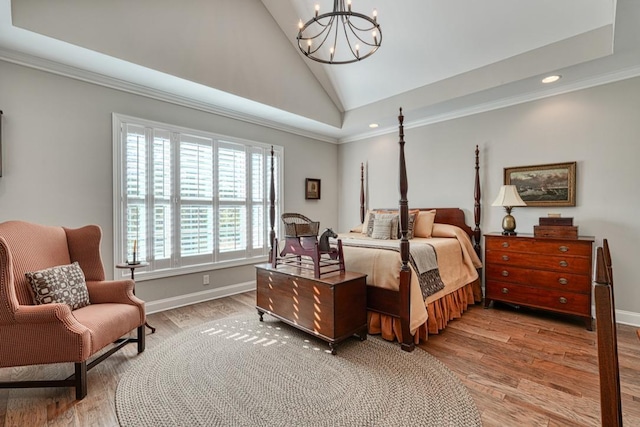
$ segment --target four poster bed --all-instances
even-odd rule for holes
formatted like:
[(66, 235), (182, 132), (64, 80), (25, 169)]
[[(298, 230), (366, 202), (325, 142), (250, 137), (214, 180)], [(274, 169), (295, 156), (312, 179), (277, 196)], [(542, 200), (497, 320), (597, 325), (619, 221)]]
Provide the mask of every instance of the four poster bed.
[[(475, 151), (474, 230), (466, 224), (464, 212), (457, 208), (423, 208), (409, 210), (407, 196), (408, 185), (404, 149), (403, 114), (400, 108), (399, 123), (400, 209), (382, 209), (365, 212), (364, 165), (361, 166), (360, 211), (361, 226), (339, 236), (343, 251), (346, 270), (367, 274), (367, 311), (368, 333), (381, 334), (384, 339), (399, 341), (403, 350), (412, 351), (417, 343), (442, 330), (450, 320), (460, 317), (470, 304), (481, 301), (482, 297), (479, 269), (481, 265), (480, 256), (480, 218), (479, 151), (477, 145)], [(273, 248), (275, 237), (273, 166), (272, 165), (270, 218), (271, 224), (271, 257), (277, 255)]]

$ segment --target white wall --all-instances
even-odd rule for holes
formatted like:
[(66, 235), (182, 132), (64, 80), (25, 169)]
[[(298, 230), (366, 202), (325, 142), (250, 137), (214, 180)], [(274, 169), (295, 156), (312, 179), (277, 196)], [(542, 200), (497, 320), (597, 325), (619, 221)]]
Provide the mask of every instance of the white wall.
[[(174, 76), (268, 105), (338, 127), (342, 121), (341, 113), (308, 68), (303, 57), (291, 46), (291, 42), (276, 24), (262, 2), (254, 0), (197, 0), (177, 2), (173, 0), (114, 0), (102, 2), (89, 2), (82, 0), (67, 0), (55, 2), (36, 0), (12, 1), (12, 25), (22, 28)], [(291, 30), (296, 31), (297, 18)]]
[[(108, 277), (113, 275), (112, 112), (241, 138), (285, 146), (284, 197), (286, 211), (299, 212), (320, 221), (322, 226), (337, 226), (337, 178), (335, 174), (337, 159), (337, 146), (271, 129), (103, 87), (0, 61), (0, 110), (4, 110), (3, 123), (3, 175), (0, 179), (0, 221), (16, 219), (52, 225), (81, 226), (91, 223), (100, 225), (103, 230), (102, 254)], [(138, 281), (136, 294), (148, 302), (255, 280), (255, 268), (249, 266), (211, 271), (211, 285), (205, 288), (202, 284), (202, 273), (149, 281)], [(322, 200), (305, 201), (303, 180), (308, 177), (322, 179)]]
[[(474, 148), (477, 143), (481, 150), (482, 232), (499, 231), (504, 209), (491, 206), (503, 179), (503, 167), (577, 161), (576, 207), (558, 208), (515, 208), (513, 213), (517, 220), (517, 231), (531, 233), (539, 218), (550, 212), (558, 212), (567, 217), (573, 217), (581, 235), (595, 235), (597, 244), (601, 244), (602, 238), (608, 238), (611, 247), (615, 273), (618, 320), (639, 322), (640, 304), (640, 285), (635, 265), (640, 254), (640, 223), (634, 214), (640, 210), (640, 199), (637, 187), (640, 179), (640, 77), (498, 110), (405, 131), (410, 207), (458, 206), (465, 210), (468, 224), (473, 224)], [(359, 218), (359, 166), (361, 162), (367, 163), (369, 208), (396, 206), (399, 198), (397, 178), (398, 172), (398, 135), (387, 135), (339, 146), (340, 176), (339, 222), (341, 231), (356, 225)], [(406, 117), (407, 122), (418, 118)], [(397, 110), (388, 112), (397, 116)]]

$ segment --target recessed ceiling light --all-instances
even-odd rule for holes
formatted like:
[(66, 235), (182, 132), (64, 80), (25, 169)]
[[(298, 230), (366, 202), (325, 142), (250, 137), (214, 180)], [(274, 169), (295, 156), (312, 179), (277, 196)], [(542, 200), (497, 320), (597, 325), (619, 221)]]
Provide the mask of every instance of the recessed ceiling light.
[(379, 125), (376, 123), (372, 123), (368, 126), (373, 129), (374, 129), (378, 127)]
[(542, 79), (542, 83), (552, 83), (557, 81), (562, 77), (559, 75), (551, 75)]

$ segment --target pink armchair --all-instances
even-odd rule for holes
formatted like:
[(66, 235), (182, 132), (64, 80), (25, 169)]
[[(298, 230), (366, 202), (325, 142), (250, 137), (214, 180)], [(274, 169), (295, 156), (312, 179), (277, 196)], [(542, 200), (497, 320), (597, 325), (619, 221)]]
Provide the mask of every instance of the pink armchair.
[[(75, 373), (66, 379), (58, 380), (0, 382), (0, 388), (59, 387), (75, 387), (77, 400), (87, 395), (87, 371), (127, 344), (137, 342), (138, 354), (145, 350), (145, 303), (133, 295), (134, 282), (130, 280), (106, 281), (100, 253), (101, 228), (91, 225), (76, 229), (40, 225), (17, 221), (0, 223), (0, 367), (70, 362), (75, 363)], [(90, 305), (72, 310), (68, 304), (60, 303), (35, 305), (33, 291), (25, 273), (73, 263), (77, 261), (85, 277)], [(89, 358), (109, 345), (113, 346), (88, 363)], [(123, 337), (137, 327), (137, 338)]]

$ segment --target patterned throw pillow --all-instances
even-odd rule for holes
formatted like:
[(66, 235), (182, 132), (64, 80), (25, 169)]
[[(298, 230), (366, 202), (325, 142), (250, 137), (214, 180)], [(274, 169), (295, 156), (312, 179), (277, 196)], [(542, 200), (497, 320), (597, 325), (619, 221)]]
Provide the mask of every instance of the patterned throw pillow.
[(29, 281), (34, 292), (35, 303), (38, 305), (42, 304), (57, 303), (64, 303), (70, 306), (72, 310), (84, 307), (90, 304), (89, 298), (84, 275), (78, 263), (74, 262), (73, 264), (53, 267), (35, 272), (27, 272), (25, 275)]
[(372, 235), (375, 218), (376, 214), (372, 212), (370, 212), (365, 219), (365, 223), (363, 225), (363, 234), (365, 234), (369, 237), (373, 236)]
[(414, 229), (417, 217), (418, 217), (419, 211), (417, 212), (411, 213), (410, 211), (409, 216), (409, 221), (408, 226), (407, 239), (413, 239), (414, 235)]
[(389, 240), (391, 237), (391, 231), (394, 230), (393, 225), (394, 222), (392, 218), (386, 218), (376, 217), (374, 220), (373, 229), (371, 237), (374, 239), (378, 239)]
[(397, 239), (397, 232), (399, 219), (398, 215), (394, 213), (390, 213), (370, 212), (368, 223), (366, 228), (367, 230), (367, 236), (373, 238), (373, 232), (375, 221), (380, 220), (391, 221), (391, 226), (394, 231), (393, 236), (391, 233), (387, 239)]

